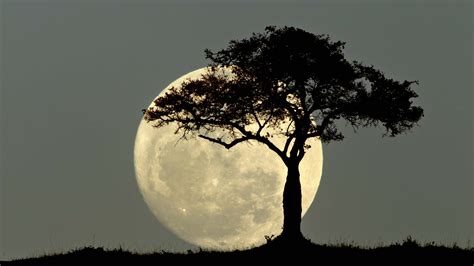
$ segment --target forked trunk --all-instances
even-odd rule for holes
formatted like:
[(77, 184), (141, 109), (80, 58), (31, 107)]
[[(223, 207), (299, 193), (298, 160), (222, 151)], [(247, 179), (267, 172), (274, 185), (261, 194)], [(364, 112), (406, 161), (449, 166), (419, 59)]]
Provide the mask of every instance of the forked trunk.
[(288, 166), (288, 172), (284, 189), (283, 196), (283, 210), (284, 216), (282, 238), (289, 240), (298, 240), (303, 238), (300, 228), (301, 223), (302, 203), (302, 197), (300, 180), (300, 176), (298, 167), (298, 163), (290, 163)]

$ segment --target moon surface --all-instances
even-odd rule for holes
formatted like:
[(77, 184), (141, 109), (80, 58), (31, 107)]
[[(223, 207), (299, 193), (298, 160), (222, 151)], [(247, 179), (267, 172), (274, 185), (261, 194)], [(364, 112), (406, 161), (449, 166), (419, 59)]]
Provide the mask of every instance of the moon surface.
[[(204, 248), (219, 250), (242, 249), (265, 243), (265, 236), (280, 235), (283, 222), (282, 195), (287, 172), (286, 167), (278, 156), (264, 145), (256, 142), (241, 143), (228, 150), (221, 146), (199, 138), (178, 141), (181, 135), (174, 134), (177, 125), (172, 124), (159, 128), (152, 127), (152, 123), (147, 123), (142, 119), (139, 125), (136, 137), (134, 151), (134, 162), (137, 182), (146, 204), (159, 221), (179, 237), (188, 242)], [(300, 171), (302, 190), (302, 216), (306, 213), (314, 198), (321, 178), (323, 160), (321, 142), (312, 138), (311, 145), (300, 165)], [(197, 79), (207, 70), (202, 68), (185, 75), (174, 81), (157, 96), (161, 97), (172, 86), (178, 87), (186, 78)], [(282, 147), (285, 137), (273, 137), (272, 141)]]

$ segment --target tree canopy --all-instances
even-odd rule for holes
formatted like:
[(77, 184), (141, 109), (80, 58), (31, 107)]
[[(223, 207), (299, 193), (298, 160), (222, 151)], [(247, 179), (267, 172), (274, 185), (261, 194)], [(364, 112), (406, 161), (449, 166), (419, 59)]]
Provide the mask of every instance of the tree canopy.
[[(342, 140), (343, 136), (335, 121), (342, 119), (356, 129), (360, 127), (379, 126), (385, 128), (385, 135), (395, 136), (412, 128), (423, 115), (423, 109), (413, 105), (413, 99), (418, 96), (411, 87), (416, 81), (398, 81), (387, 77), (380, 70), (357, 61), (350, 61), (345, 58), (343, 51), (345, 43), (340, 41), (333, 41), (326, 35), (316, 35), (294, 27), (267, 27), (263, 33), (254, 33), (250, 38), (231, 41), (228, 47), (216, 52), (205, 50), (206, 58), (210, 59), (210, 70), (199, 79), (186, 81), (179, 87), (173, 87), (163, 96), (156, 99), (153, 106), (144, 111), (144, 119), (158, 127), (171, 123), (177, 123), (177, 133), (181, 133), (183, 137), (196, 136), (221, 145), (229, 149), (242, 142), (253, 140), (261, 142), (274, 151), (287, 163), (291, 160), (301, 160), (308, 146), (305, 140), (316, 137), (325, 142)], [(287, 136), (286, 143), (282, 148), (273, 143), (271, 133)], [(232, 72), (231, 76), (223, 74), (222, 68)]]

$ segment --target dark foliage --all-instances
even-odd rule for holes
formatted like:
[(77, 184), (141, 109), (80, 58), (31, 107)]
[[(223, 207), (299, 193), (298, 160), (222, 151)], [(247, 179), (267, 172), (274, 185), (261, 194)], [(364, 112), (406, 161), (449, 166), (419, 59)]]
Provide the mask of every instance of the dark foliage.
[[(417, 81), (398, 81), (385, 77), (381, 71), (356, 61), (350, 62), (344, 57), (343, 50), (345, 43), (338, 41), (333, 43), (327, 35), (317, 35), (292, 27), (267, 27), (264, 33), (253, 34), (250, 38), (231, 42), (227, 48), (214, 53), (206, 49), (206, 55), (214, 68), (199, 80), (189, 80), (155, 101), (156, 106), (145, 110), (145, 120), (154, 121), (156, 126), (161, 126), (170, 122), (178, 122), (179, 130), (186, 137), (190, 135), (204, 136), (206, 132), (224, 129), (225, 133), (210, 140), (229, 148), (243, 141), (252, 140), (263, 142), (282, 156), (286, 156), (287, 149), (273, 147), (269, 135), (261, 135), (267, 127), (287, 136), (290, 139), (297, 138), (301, 139), (298, 153), (303, 151), (305, 140), (312, 137), (318, 137), (325, 142), (340, 140), (344, 137), (336, 127), (335, 120), (344, 119), (355, 128), (370, 126), (383, 126), (388, 136), (394, 136), (412, 128), (422, 116), (423, 112), (421, 108), (412, 105), (412, 99), (418, 97), (411, 87)], [(223, 74), (221, 67), (227, 67), (232, 73), (232, 79)], [(289, 121), (293, 126), (281, 128), (282, 121)], [(260, 126), (252, 130), (247, 129), (249, 124), (257, 124)]]

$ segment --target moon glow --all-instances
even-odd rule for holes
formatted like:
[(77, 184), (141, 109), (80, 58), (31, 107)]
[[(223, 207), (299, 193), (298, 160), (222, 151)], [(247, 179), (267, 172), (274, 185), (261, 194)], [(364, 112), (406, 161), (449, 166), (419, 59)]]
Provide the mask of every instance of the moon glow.
[[(240, 249), (265, 243), (265, 235), (278, 235), (281, 231), (283, 220), (282, 197), (287, 170), (280, 158), (264, 145), (256, 142), (241, 143), (228, 150), (221, 146), (199, 138), (193, 138), (178, 141), (181, 135), (175, 133), (176, 125), (170, 124), (164, 127), (156, 128), (142, 119), (139, 125), (135, 141), (134, 154), (135, 170), (138, 186), (148, 207), (159, 221), (179, 237), (188, 242), (205, 248), (221, 250)], [(311, 147), (300, 164), (300, 175), (302, 190), (302, 216), (306, 213), (314, 198), (321, 178), (323, 160), (321, 142), (314, 138), (310, 143)], [(207, 70), (202, 68), (185, 75), (173, 82), (157, 96), (161, 97), (172, 86), (178, 87), (186, 78), (197, 79)], [(274, 136), (271, 140), (275, 143), (284, 143), (285, 137)]]

